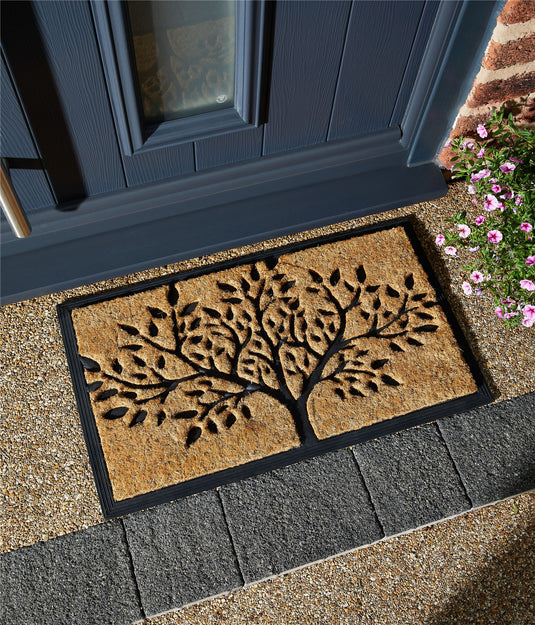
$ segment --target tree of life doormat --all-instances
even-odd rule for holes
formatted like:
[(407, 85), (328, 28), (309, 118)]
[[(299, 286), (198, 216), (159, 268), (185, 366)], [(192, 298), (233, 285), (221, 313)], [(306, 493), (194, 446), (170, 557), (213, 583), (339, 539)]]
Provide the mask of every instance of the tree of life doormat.
[(407, 219), (312, 241), (110, 292), (67, 302), (58, 309), (90, 458), (105, 517), (114, 516), (235, 480), (491, 401), (491, 395)]

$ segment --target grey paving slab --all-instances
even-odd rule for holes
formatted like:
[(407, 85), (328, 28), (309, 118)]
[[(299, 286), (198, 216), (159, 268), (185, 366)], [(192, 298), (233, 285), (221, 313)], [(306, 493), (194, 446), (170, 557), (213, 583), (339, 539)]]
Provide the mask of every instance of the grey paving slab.
[(528, 490), (535, 488), (535, 391), (523, 396), (494, 404), (444, 419), (439, 422), (439, 427), (458, 468), (469, 495), (474, 505), (483, 505)]
[(130, 515), (124, 521), (143, 607), (147, 616), (153, 615), (242, 586), (242, 580), (217, 491), (209, 491), (182, 500)]
[(397, 533), (423, 525), (466, 510), (471, 507), (448, 451), (435, 425), (430, 424), (373, 440), (352, 448), (360, 467), (378, 516), (387, 535)]
[(101, 525), (17, 550), (0, 556), (0, 624), (7, 625), (110, 625), (128, 624), (140, 620), (141, 615), (123, 530), (119, 522)]
[(305, 461), (233, 484), (221, 487), (221, 495), (243, 575), (246, 582), (252, 582), (335, 554), (380, 539), (382, 534), (356, 463), (347, 449)]

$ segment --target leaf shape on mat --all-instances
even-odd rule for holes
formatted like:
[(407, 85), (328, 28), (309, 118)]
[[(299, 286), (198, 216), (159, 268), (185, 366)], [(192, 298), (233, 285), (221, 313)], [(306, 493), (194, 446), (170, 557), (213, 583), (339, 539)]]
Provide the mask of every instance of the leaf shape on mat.
[(389, 285), (386, 286), (386, 291), (387, 295), (391, 297), (398, 298), (400, 295), (400, 293), (395, 289)]
[(339, 283), (341, 275), (340, 276), (340, 271), (337, 267), (332, 273), (329, 279), (330, 282), (332, 286), (335, 286)]
[(188, 304), (181, 310), (180, 315), (182, 317), (186, 316), (192, 313), (196, 308), (198, 304), (198, 301), (195, 301)]
[(236, 297), (232, 297), (230, 298), (224, 298), (222, 301), (226, 303), (233, 304), (241, 304), (243, 300), (240, 298)]
[(294, 279), (293, 281), (289, 281), (280, 286), (280, 291), (281, 293), (285, 293), (289, 291), (296, 283), (296, 282)]
[(234, 424), (236, 421), (236, 416), (232, 413), (230, 413), (226, 418), (225, 423), (226, 427), (230, 429)]
[(244, 405), (241, 406), (242, 413), (245, 418), (249, 420), (250, 419), (252, 418), (252, 414), (248, 406), (244, 404)]
[(236, 287), (230, 284), (221, 282), (218, 281), (217, 284), (218, 288), (223, 291), (233, 293), (237, 291)]
[(135, 425), (142, 423), (145, 419), (147, 415), (147, 411), (145, 410), (139, 410), (135, 415), (129, 425), (129, 427), (133, 427)]
[(251, 268), (250, 273), (251, 278), (253, 281), (257, 281), (260, 279), (260, 275), (256, 266), (257, 265), (253, 265)]
[(405, 285), (408, 290), (412, 290), (414, 286), (414, 279), (413, 274), (409, 274), (405, 280)]
[(198, 415), (198, 411), (196, 410), (185, 410), (187, 411), (182, 411), (174, 414), (172, 418), (179, 419), (189, 419), (193, 418)]
[(366, 273), (364, 268), (362, 264), (357, 268), (356, 272), (357, 278), (360, 283), (363, 283), (366, 279)]
[(199, 317), (197, 317), (191, 322), (190, 327), (190, 331), (196, 330), (200, 326), (201, 322), (201, 318)]
[(164, 368), (166, 363), (165, 360), (164, 356), (163, 355), (159, 357), (157, 363), (157, 367), (161, 369)]
[(218, 311), (212, 308), (208, 307), (204, 307), (203, 310), (205, 312), (213, 319), (217, 319), (221, 318), (221, 313)]
[(111, 397), (112, 397), (118, 393), (117, 389), (113, 388), (102, 392), (96, 397), (96, 401), (103, 401)]
[(119, 324), (119, 328), (121, 329), (128, 334), (132, 336), (135, 336), (139, 334), (139, 330), (136, 328), (132, 326), (125, 324)]
[(323, 281), (323, 277), (317, 272), (311, 269), (309, 269), (309, 273), (314, 283), (321, 284)]
[(130, 407), (115, 407), (103, 414), (103, 418), (110, 420), (112, 420), (120, 418), (125, 415), (128, 411)]
[(272, 255), (263, 260), (268, 270), (273, 270), (276, 266), (279, 260), (277, 256)]
[(177, 303), (179, 298), (179, 294), (174, 284), (170, 284), (172, 285), (169, 285), (167, 298), (170, 305), (174, 307)]
[(389, 362), (389, 361), (388, 357), (384, 359), (380, 359), (372, 361), (371, 364), (372, 369), (377, 369), (382, 368), (385, 364)]
[(438, 329), (438, 325), (431, 324), (428, 324), (414, 328), (413, 332), (422, 333), (427, 333), (434, 332)]
[(127, 345), (123, 345), (122, 348), (130, 351), (138, 351), (142, 349), (142, 345), (134, 344), (131, 344)]
[(102, 386), (103, 382), (101, 381), (96, 381), (92, 383), (87, 385), (87, 388), (88, 392), (92, 392), (99, 389)]
[(117, 373), (119, 374), (122, 373), (123, 369), (122, 365), (120, 363), (117, 359), (115, 359), (112, 365), (112, 369)]
[(88, 371), (93, 372), (97, 372), (101, 370), (99, 363), (92, 359), (84, 356), (80, 356), (80, 360), (84, 368)]
[(393, 342), (392, 341), (389, 345), (392, 351), (399, 352), (404, 352), (404, 351), (400, 346)]
[(250, 290), (250, 283), (244, 278), (242, 278), (241, 281), (241, 286), (242, 290), (246, 293)]
[(411, 337), (407, 337), (407, 343), (414, 346), (423, 346), (424, 344), (417, 340)]
[(132, 391), (125, 391), (121, 393), (121, 396), (131, 399), (136, 399), (137, 397), (137, 393)]
[(134, 355), (133, 357), (134, 363), (141, 367), (145, 367), (146, 366), (146, 362), (142, 359), (137, 356)]
[(386, 374), (381, 375), (381, 379), (386, 385), (391, 386), (399, 386), (401, 382), (399, 382), (390, 376)]
[(217, 434), (218, 433), (218, 429), (217, 425), (214, 421), (210, 420), (208, 420), (206, 424), (208, 429), (211, 433)]
[(148, 309), (152, 317), (159, 319), (163, 319), (167, 317), (167, 313), (166, 313), (160, 309), (155, 307), (148, 307)]
[(154, 337), (158, 335), (159, 331), (159, 330), (155, 323), (151, 321), (151, 322), (149, 325), (149, 333), (151, 337)]
[(167, 416), (165, 412), (166, 411), (160, 410), (157, 415), (157, 426), (160, 426), (166, 418)]
[(186, 440), (186, 447), (190, 446), (199, 439), (202, 433), (202, 429), (197, 426), (193, 426), (189, 431)]

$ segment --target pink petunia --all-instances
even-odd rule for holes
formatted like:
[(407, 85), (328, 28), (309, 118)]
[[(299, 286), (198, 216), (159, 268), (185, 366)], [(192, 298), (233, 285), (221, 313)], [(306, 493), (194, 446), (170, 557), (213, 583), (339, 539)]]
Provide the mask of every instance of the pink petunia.
[(442, 233), (438, 233), (440, 234), (437, 234), (435, 241), (436, 244), (440, 246), (445, 242), (445, 237)]
[(476, 246), (474, 247), (470, 247), (468, 248), (470, 252), (474, 253), (478, 251), (479, 251), (480, 247), (481, 246)]
[(533, 305), (527, 304), (522, 310), (522, 312), (525, 318), (535, 321), (535, 306)]
[(486, 150), (483, 148), (482, 148), (477, 152), (476, 157), (482, 159), (485, 154)]
[(508, 161), (500, 165), (499, 169), (504, 173), (509, 173), (515, 170), (517, 166), (513, 163), (509, 161)]
[(477, 190), (475, 185), (473, 184), (469, 184), (467, 189), (469, 194), (475, 194)]
[(464, 224), (457, 224), (457, 227), (459, 231), (459, 237), (462, 238), (468, 238), (471, 233), (471, 229), (466, 225)]
[(533, 255), (527, 257), (525, 263), (526, 265), (531, 266), (535, 265), (535, 255)]
[(495, 196), (491, 194), (487, 194), (485, 197), (484, 204), (484, 209), (489, 212), (495, 210), (500, 206), (500, 202), (498, 200)]
[(535, 321), (535, 320), (526, 318), (524, 317), (522, 320), (522, 325), (525, 327), (531, 327), (534, 325)]
[(464, 294), (468, 296), (472, 294), (472, 288), (470, 284), (466, 281), (465, 280), (462, 284), (462, 289), (464, 293)]
[(485, 220), (485, 216), (481, 215), (477, 217), (476, 216), (475, 223), (478, 226), (484, 223)]
[(501, 190), (501, 186), (498, 184), (494, 184), (491, 186), (491, 190), (494, 192), (492, 193), (499, 193)]
[(518, 195), (515, 198), (515, 204), (516, 206), (520, 206), (523, 204), (523, 200), (522, 196)]
[(494, 311), (496, 315), (500, 318), (503, 318), (503, 311), (501, 307), (496, 307)]
[(472, 141), (468, 139), (466, 139), (462, 144), (461, 146), (462, 150), (467, 150), (465, 149), (473, 150), (475, 147), (475, 143)]
[(514, 194), (513, 193), (510, 189), (509, 189), (505, 191), (505, 193), (500, 196), (501, 199), (508, 200), (512, 198)]
[(491, 230), (490, 232), (489, 230), (487, 237), (488, 237), (488, 241), (492, 243), (498, 243), (502, 241), (503, 237), (502, 233), (498, 230)]
[(477, 127), (477, 131), (478, 135), (482, 138), (486, 138), (488, 135), (487, 131), (484, 125), (480, 124)]
[(479, 283), (484, 281), (484, 276), (480, 271), (474, 270), (470, 275), (470, 279), (475, 283)]
[(486, 168), (472, 175), (470, 179), (471, 182), (475, 182), (488, 177), (492, 174), (491, 173), (490, 169)]
[(447, 246), (444, 250), (445, 253), (452, 256), (456, 256), (457, 254), (457, 250), (455, 247), (451, 246)]
[(530, 291), (535, 291), (535, 284), (534, 282), (530, 280), (525, 279), (520, 281), (520, 288)]
[(528, 222), (522, 222), (519, 228), (527, 233), (529, 233), (533, 228), (532, 224), (531, 224)]

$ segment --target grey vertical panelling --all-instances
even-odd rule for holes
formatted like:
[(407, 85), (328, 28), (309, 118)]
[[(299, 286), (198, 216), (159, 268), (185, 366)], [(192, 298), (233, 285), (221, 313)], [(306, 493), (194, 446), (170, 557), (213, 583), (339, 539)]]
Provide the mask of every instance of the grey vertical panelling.
[[(53, 205), (55, 201), (51, 192), (32, 139), (22, 110), (10, 79), (6, 65), (2, 58), (1, 69), (0, 100), (1, 104), (0, 117), (0, 156), (12, 159), (29, 159), (27, 163), (12, 161), (10, 171), (12, 184), (24, 209), (28, 211), (44, 206)], [(31, 169), (23, 169), (18, 166), (27, 166)]]
[(198, 171), (222, 165), (234, 163), (240, 161), (261, 157), (263, 127), (252, 129), (198, 141), (195, 143), (196, 157), (196, 167)]
[(8, 70), (2, 57), (0, 71), (0, 117), (1, 121), (0, 130), (0, 156), (14, 158), (36, 158), (38, 157), (19, 103), (9, 77)]
[(326, 138), (349, 12), (351, 7), (349, 2), (307, 2), (286, 1), (277, 3), (274, 36), (274, 51), (268, 121), (265, 127), (263, 154), (270, 154), (290, 149), (324, 142)]
[(424, 3), (420, 1), (375, 1), (371, 2), (354, 2), (353, 4), (329, 133), (329, 140), (339, 139), (375, 131), (388, 127), (416, 32)]
[(87, 196), (126, 187), (119, 153), (91, 16), (88, 3), (72, 1), (64, 2), (36, 2), (32, 4), (59, 97), (63, 105), (63, 113), (74, 151)]
[(158, 149), (151, 151), (129, 156), (122, 155), (127, 184), (129, 187), (145, 183), (157, 181), (193, 172), (194, 166), (193, 143), (187, 143), (181, 145)]

